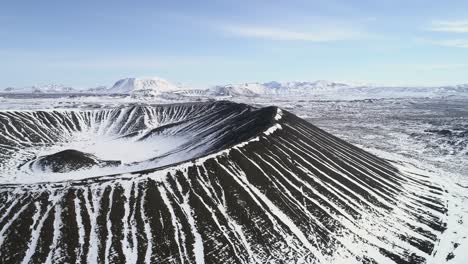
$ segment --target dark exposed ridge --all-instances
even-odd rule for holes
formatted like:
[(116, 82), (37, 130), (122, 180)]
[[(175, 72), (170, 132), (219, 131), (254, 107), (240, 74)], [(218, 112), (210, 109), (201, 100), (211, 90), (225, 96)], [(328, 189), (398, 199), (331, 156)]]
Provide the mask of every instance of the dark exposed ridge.
[(31, 167), (36, 167), (43, 171), (60, 172), (60, 173), (73, 171), (91, 167), (96, 166), (102, 167), (107, 166), (116, 166), (121, 165), (121, 161), (101, 160), (93, 155), (72, 149), (69, 149), (49, 155), (42, 156), (33, 161), (28, 165)]
[[(171, 164), (178, 164), (186, 160), (190, 160), (216, 152), (248, 140), (265, 130), (274, 123), (273, 117), (277, 108), (271, 107), (257, 109), (244, 104), (237, 104), (225, 101), (220, 102), (175, 104), (158, 106), (138, 105), (123, 108), (85, 111), (68, 110), (64, 111), (43, 111), (25, 112), (9, 111), (0, 113), (0, 123), (4, 124), (10, 137), (0, 136), (0, 164), (9, 160), (12, 152), (24, 149), (62, 144), (66, 145), (82, 132), (91, 130), (89, 136), (91, 141), (94, 133), (96, 137), (106, 135), (118, 139), (140, 142), (158, 149), (158, 143), (152, 143), (153, 138), (164, 138), (168, 137), (181, 138), (182, 144), (157, 155), (148, 157), (144, 160), (126, 164), (125, 173), (135, 171), (160, 167), (166, 167)], [(93, 166), (91, 159), (100, 159), (101, 157), (90, 158), (89, 165), (85, 165), (69, 166), (70, 170), (74, 170)], [(23, 163), (28, 162), (36, 157), (24, 156)], [(107, 162), (101, 162), (102, 168), (108, 164), (112, 166), (118, 163)], [(64, 172), (58, 167), (48, 171), (57, 172)], [(138, 169), (130, 169), (126, 167), (140, 165)], [(110, 175), (108, 172), (101, 175)], [(156, 125), (150, 123), (155, 121)], [(26, 133), (17, 133), (21, 131)]]

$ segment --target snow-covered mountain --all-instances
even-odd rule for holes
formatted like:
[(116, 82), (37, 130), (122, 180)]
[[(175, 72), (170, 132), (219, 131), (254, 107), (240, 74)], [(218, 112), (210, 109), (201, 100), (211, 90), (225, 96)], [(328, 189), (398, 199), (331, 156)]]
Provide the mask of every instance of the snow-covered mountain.
[(313, 82), (288, 82), (280, 83), (275, 81), (262, 84), (267, 88), (268, 93), (272, 94), (293, 93), (300, 93), (298, 94), (309, 93), (319, 91), (333, 91), (338, 89), (347, 88), (351, 87), (351, 85), (330, 81), (321, 80)]
[(51, 94), (60, 93), (67, 93), (78, 92), (74, 88), (60, 84), (49, 84), (45, 85), (36, 85), (24, 87), (16, 88), (12, 87), (8, 87), (0, 91), (0, 92), (7, 93), (47, 93)]
[(438, 90), (440, 92), (457, 92), (468, 93), (468, 84), (461, 84), (459, 85), (451, 86), (447, 86), (439, 87)]
[(105, 92), (108, 88), (105, 86), (96, 86), (98, 87), (94, 87), (84, 90), (85, 93), (101, 93)]
[(274, 81), (265, 83), (250, 83), (232, 84), (221, 86), (215, 86), (208, 89), (207, 94), (211, 96), (238, 97), (238, 96), (255, 97), (260, 96), (291, 97), (306, 96), (314, 98), (333, 99), (344, 99), (385, 98), (430, 97), (464, 96), (468, 96), (468, 85), (445, 86), (439, 87), (426, 87), (390, 86), (344, 83), (320, 80), (313, 82), (278, 82)]
[(104, 91), (104, 93), (113, 94), (130, 94), (139, 93), (147, 95), (154, 95), (169, 92), (173, 92), (179, 89), (177, 86), (161, 78), (157, 77), (151, 78), (128, 78), (122, 79), (118, 81), (110, 88)]
[(328, 81), (320, 80), (313, 82), (278, 82), (274, 81), (263, 83), (247, 83), (223, 85), (210, 88), (208, 93), (211, 95), (220, 96), (247, 96), (270, 95), (279, 95), (308, 94), (320, 91), (335, 91), (338, 89), (353, 87), (347, 84)]
[(255, 82), (242, 83), (238, 84), (218, 85), (205, 89), (194, 89), (190, 87), (172, 83), (159, 77), (151, 78), (127, 78), (119, 80), (109, 88), (102, 86), (86, 89), (76, 89), (67, 86), (54, 84), (19, 88), (5, 87), (0, 93), (34, 93), (51, 94), (74, 93), (111, 94), (119, 94), (142, 98), (147, 97), (162, 97), (173, 100), (174, 98), (188, 100), (187, 97), (210, 98), (243, 97), (304, 97), (316, 99), (337, 100), (371, 99), (390, 98), (435, 97), (452, 97), (457, 96), (468, 97), (468, 84), (449, 86), (436, 86), (432, 87), (414, 86), (396, 86), (374, 85), (358, 83), (347, 83), (321, 80), (312, 82), (306, 81), (276, 82), (272, 81), (263, 83)]
[(257, 96), (263, 94), (265, 94), (266, 88), (259, 84), (256, 87), (255, 84), (242, 84), (238, 85), (220, 85), (212, 87), (207, 90), (207, 95), (212, 96), (231, 96), (229, 97), (236, 96)]

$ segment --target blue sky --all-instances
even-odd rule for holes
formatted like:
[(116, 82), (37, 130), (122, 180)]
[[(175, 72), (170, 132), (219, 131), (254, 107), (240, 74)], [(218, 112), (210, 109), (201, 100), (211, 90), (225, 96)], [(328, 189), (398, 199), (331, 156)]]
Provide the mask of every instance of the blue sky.
[(264, 0), (208, 1), (0, 1), (0, 87), (55, 83), (77, 86), (111, 85), (116, 80), (124, 77), (156, 76), (197, 86), (254, 81), (334, 80), (366, 82), (397, 85), (436, 85), (468, 83), (468, 1), (400, 0), (306, 0), (271, 1)]

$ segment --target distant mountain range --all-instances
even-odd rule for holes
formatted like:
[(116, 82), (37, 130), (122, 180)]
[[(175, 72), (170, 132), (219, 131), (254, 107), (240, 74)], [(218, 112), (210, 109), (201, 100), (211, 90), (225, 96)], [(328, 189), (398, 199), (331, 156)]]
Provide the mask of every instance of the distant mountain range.
[(152, 78), (127, 78), (119, 80), (109, 88), (102, 86), (86, 89), (76, 89), (67, 86), (54, 84), (21, 88), (6, 88), (0, 91), (0, 93), (42, 93), (46, 94), (77, 93), (106, 94), (118, 94), (135, 96), (172, 97), (170, 98), (192, 96), (199, 97), (243, 97), (276, 96), (280, 97), (285, 96), (289, 97), (306, 96), (310, 97), (350, 99), (357, 98), (378, 98), (401, 97), (423, 97), (468, 96), (468, 84), (451, 86), (431, 87), (411, 87), (385, 86), (358, 84), (352, 84), (321, 80), (312, 82), (284, 82), (248, 83), (221, 85), (214, 86), (206, 89), (194, 89), (175, 84), (158, 77)]
[(351, 88), (352, 86), (347, 84), (320, 80), (321, 81), (309, 82), (284, 82), (282, 83), (273, 81), (265, 83), (251, 83), (235, 84), (216, 86), (210, 89), (211, 94), (220, 96), (231, 95), (256, 96), (259, 95), (293, 95), (306, 94), (324, 91), (334, 91), (338, 89)]
[(27, 87), (23, 87), (19, 88), (8, 87), (0, 91), (2, 93), (70, 93), (77, 92), (77, 90), (71, 87), (62, 85), (60, 84), (49, 84), (45, 85), (35, 85)]

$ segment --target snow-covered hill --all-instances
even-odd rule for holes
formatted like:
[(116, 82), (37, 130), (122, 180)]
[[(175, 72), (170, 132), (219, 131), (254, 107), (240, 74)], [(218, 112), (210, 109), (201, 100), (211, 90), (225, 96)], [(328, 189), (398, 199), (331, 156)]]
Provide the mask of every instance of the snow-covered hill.
[(259, 89), (254, 89), (250, 88), (254, 85), (245, 84), (241, 84), (243, 85), (221, 85), (212, 87), (208, 89), (206, 94), (210, 96), (226, 96), (230, 97), (237, 96), (257, 96), (263, 94), (264, 94), (265, 88), (260, 85), (257, 88)]
[(338, 99), (342, 100), (365, 99), (392, 98), (438, 97), (451, 97), (455, 96), (468, 97), (468, 85), (445, 86), (439, 87), (420, 87), (416, 86), (412, 87), (404, 86), (386, 86), (344, 83), (320, 80), (313, 82), (283, 82), (251, 83), (233, 84), (221, 86), (216, 86), (209, 89), (207, 93), (211, 96), (237, 97), (241, 96), (250, 97), (268, 96), (269, 97), (301, 97), (305, 96), (309, 98), (320, 99)]
[(320, 91), (334, 91), (338, 89), (346, 89), (352, 86), (351, 85), (330, 81), (321, 80), (313, 82), (285, 82), (281, 83), (277, 82), (270, 82), (262, 84), (267, 88), (267, 93), (272, 94), (297, 94), (312, 93)]
[(2, 90), (0, 90), (0, 92), (5, 93), (67, 93), (78, 92), (74, 88), (67, 86), (59, 84), (48, 84), (46, 85), (36, 85), (24, 87), (15, 88), (13, 87), (8, 87)]
[(279, 82), (273, 81), (265, 83), (250, 83), (232, 84), (213, 87), (209, 89), (209, 94), (219, 96), (247, 96), (270, 95), (282, 95), (305, 94), (310, 94), (319, 91), (334, 91), (338, 89), (348, 88), (352, 86), (346, 84), (321, 80), (320, 81), (310, 82)]
[(108, 88), (109, 87), (103, 86), (96, 86), (98, 87), (94, 87), (84, 90), (85, 93), (101, 93), (105, 92)]
[(140, 93), (148, 95), (152, 95), (159, 94), (167, 92), (173, 92), (179, 89), (177, 86), (161, 78), (157, 77), (151, 78), (128, 78), (122, 79), (118, 81), (110, 88), (102, 92), (112, 94), (129, 94)]

